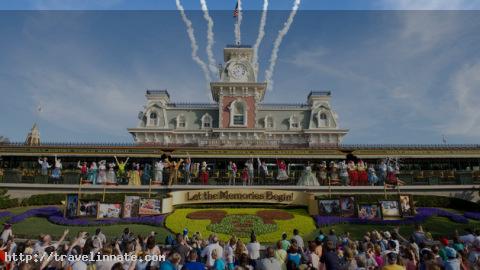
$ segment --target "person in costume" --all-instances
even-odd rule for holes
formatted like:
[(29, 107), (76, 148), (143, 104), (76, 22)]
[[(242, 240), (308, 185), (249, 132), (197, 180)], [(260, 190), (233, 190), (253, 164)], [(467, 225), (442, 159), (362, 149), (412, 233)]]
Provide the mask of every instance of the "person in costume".
[(312, 171), (312, 169), (311, 164), (308, 164), (305, 168), (305, 169), (300, 179), (297, 184), (299, 186), (319, 186), (319, 183), (315, 175)]
[(97, 183), (100, 184), (106, 184), (107, 180), (106, 174), (106, 160), (100, 160), (98, 164), (98, 172)]
[(247, 167), (248, 171), (248, 182), (247, 180), (248, 185), (253, 185), (254, 172), (253, 159), (248, 159), (245, 165)]
[(191, 158), (189, 157), (187, 157), (183, 165), (183, 171), (186, 185), (191, 183), (191, 173), (193, 168)]
[(165, 163), (161, 160), (157, 161), (159, 162), (155, 162), (155, 168), (154, 183), (157, 184), (163, 184), (163, 171), (165, 167)]
[(90, 184), (96, 184), (97, 178), (97, 174), (98, 168), (96, 162), (92, 162), (90, 165), (87, 175), (87, 179)]
[(348, 167), (345, 161), (341, 161), (338, 166), (340, 173), (340, 177), (341, 183), (344, 187), (345, 186), (350, 184), (349, 179)]
[(52, 167), (51, 166), (48, 162), (47, 156), (42, 159), (40, 158), (39, 157), (38, 162), (41, 166), (41, 175), (44, 176), (48, 176), (48, 169)]
[(277, 160), (278, 171), (277, 180), (283, 181), (288, 179), (289, 178), (287, 174), (287, 167), (286, 163), (282, 160), (281, 161)]
[(200, 163), (196, 162), (198, 163), (194, 163), (192, 172), (192, 176), (195, 178), (199, 177), (200, 169)]
[(350, 183), (350, 185), (355, 186), (359, 185), (358, 184), (358, 172), (355, 164), (354, 161), (350, 160), (348, 163), (348, 172)]
[(364, 160), (359, 160), (357, 164), (358, 174), (358, 184), (361, 185), (367, 185), (368, 183), (368, 175), (366, 169), (367, 169), (365, 163), (362, 161)]
[(368, 167), (368, 183), (373, 186), (377, 184), (378, 180), (379, 180), (376, 174), (376, 172), (373, 164), (370, 164)]
[(83, 163), (80, 161), (78, 161), (77, 165), (77, 169), (78, 168), (80, 169), (80, 173), (81, 181), (85, 180), (87, 176), (88, 170), (87, 162), (83, 162)]
[(320, 163), (319, 178), (320, 183), (324, 185), (328, 185), (328, 179), (327, 166), (326, 161), (323, 161)]
[(265, 162), (266, 161), (261, 161), (260, 158), (257, 158), (258, 166), (259, 166), (258, 170), (259, 172), (259, 176), (261, 184), (265, 184), (266, 182), (266, 178), (268, 175), (268, 168)]
[(184, 160), (182, 159), (181, 158), (178, 162), (174, 161), (169, 163), (168, 166), (170, 171), (168, 183), (168, 186), (170, 186), (173, 184), (177, 184), (178, 182), (178, 172), (180, 167)]
[(146, 163), (145, 165), (144, 163), (143, 171), (141, 177), (141, 184), (144, 185), (149, 185), (152, 177), (151, 176), (152, 166), (150, 164)]
[(111, 161), (108, 165), (109, 168), (107, 174), (107, 184), (109, 184), (113, 185), (117, 184), (116, 175), (114, 168), (116, 167), (116, 164), (112, 162)]
[(386, 160), (388, 160), (389, 159), (384, 159), (382, 160), (381, 161), (379, 167), (378, 165), (379, 173), (379, 179), (378, 184), (383, 186), (387, 179), (387, 164)]
[(249, 170), (247, 166), (245, 166), (242, 171), (241, 177), (243, 184), (243, 186), (249, 185)]
[(339, 176), (337, 164), (333, 161), (332, 160), (329, 164), (329, 170), (330, 184), (334, 185), (338, 185), (339, 181)]
[(140, 164), (136, 163), (133, 163), (132, 165), (132, 169), (130, 172), (129, 185), (139, 186), (141, 185), (140, 176)]
[(121, 184), (127, 184), (128, 180), (126, 170), (126, 166), (128, 163), (129, 157), (124, 161), (123, 162), (118, 160), (116, 156), (114, 156), (116, 163), (118, 167), (117, 176), (117, 181)]
[(206, 161), (203, 161), (201, 165), (200, 172), (200, 179), (203, 185), (207, 185), (208, 184), (209, 176), (209, 167), (208, 169)]
[(52, 172), (52, 178), (54, 183), (58, 183), (59, 182), (61, 178), (61, 174), (62, 166), (61, 159), (58, 159), (56, 155), (55, 156), (55, 163), (54, 168)]
[(229, 163), (227, 167), (227, 172), (229, 179), (229, 185), (235, 185), (238, 169), (238, 168), (235, 162), (229, 161)]

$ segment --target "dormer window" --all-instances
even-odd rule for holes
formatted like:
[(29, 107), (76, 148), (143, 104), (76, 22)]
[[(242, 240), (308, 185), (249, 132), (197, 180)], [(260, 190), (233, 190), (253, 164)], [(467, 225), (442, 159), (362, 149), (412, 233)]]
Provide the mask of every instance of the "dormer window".
[(184, 115), (181, 115), (177, 116), (177, 128), (186, 128), (186, 119)]
[(290, 129), (300, 129), (300, 122), (297, 116), (293, 115), (290, 118)]
[(231, 119), (230, 120), (231, 126), (239, 126), (243, 127), (247, 125), (247, 112), (246, 103), (242, 100), (239, 99), (232, 102), (230, 108), (230, 115)]
[(329, 123), (328, 125), (328, 118), (326, 113), (322, 112), (321, 111), (318, 115), (318, 127), (328, 127)]
[(212, 126), (212, 121), (213, 121), (211, 116), (207, 113), (204, 115), (203, 115), (201, 120), (202, 122), (202, 128), (206, 129), (207, 128), (211, 128)]
[(158, 124), (158, 120), (157, 113), (155, 112), (151, 112), (149, 116), (149, 121), (148, 125), (151, 126), (157, 126)]
[(264, 128), (267, 129), (272, 129), (274, 128), (274, 124), (273, 117), (269, 115), (270, 116), (266, 116), (264, 121), (265, 123), (265, 124)]

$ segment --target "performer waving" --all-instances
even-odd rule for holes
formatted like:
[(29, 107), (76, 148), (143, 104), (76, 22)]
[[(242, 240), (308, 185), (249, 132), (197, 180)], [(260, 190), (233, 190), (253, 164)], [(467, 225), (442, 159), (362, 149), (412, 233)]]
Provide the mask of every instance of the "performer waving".
[(129, 157), (124, 161), (123, 162), (118, 160), (116, 156), (114, 156), (116, 163), (118, 167), (117, 175), (117, 179), (120, 184), (125, 184), (128, 182), (125, 168), (128, 163)]
[(278, 170), (277, 180), (283, 181), (288, 179), (287, 170), (286, 172), (287, 167), (286, 163), (282, 160), (280, 162), (277, 158), (277, 162)]

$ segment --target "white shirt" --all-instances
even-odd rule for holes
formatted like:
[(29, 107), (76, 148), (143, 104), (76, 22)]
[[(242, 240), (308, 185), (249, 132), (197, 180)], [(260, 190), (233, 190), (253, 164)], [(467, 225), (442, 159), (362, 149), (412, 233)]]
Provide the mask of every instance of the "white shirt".
[(7, 243), (9, 237), (13, 235), (11, 227), (10, 229), (6, 229), (2, 232), (1, 236), (0, 236), (4, 243)]
[(201, 253), (201, 257), (203, 257), (207, 256), (206, 266), (212, 267), (215, 261), (212, 257), (212, 252), (213, 250), (217, 250), (217, 254), (219, 258), (223, 257), (223, 248), (217, 243), (214, 243), (210, 244), (203, 249)]
[(303, 238), (299, 235), (295, 235), (291, 238), (294, 239), (295, 239), (299, 248), (303, 249), (304, 247), (304, 243)]
[(229, 245), (227, 245), (225, 249), (225, 254), (226, 262), (229, 263), (234, 263), (234, 247), (233, 247)]
[(260, 257), (260, 244), (257, 242), (250, 242), (252, 243), (248, 243), (246, 247), (248, 251), (249, 258), (253, 260), (259, 259)]
[(472, 244), (475, 240), (475, 236), (472, 234), (468, 234), (466, 235), (461, 236), (460, 235), (459, 240), (462, 242), (466, 244)]

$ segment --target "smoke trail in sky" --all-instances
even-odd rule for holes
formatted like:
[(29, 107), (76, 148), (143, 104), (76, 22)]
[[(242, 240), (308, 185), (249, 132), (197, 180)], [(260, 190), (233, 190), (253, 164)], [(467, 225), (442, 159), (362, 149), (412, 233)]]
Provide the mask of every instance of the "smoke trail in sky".
[(242, 11), (242, 5), (241, 0), (239, 0), (237, 1), (238, 7), (238, 12), (237, 21), (235, 24), (235, 43), (237, 44), (241, 44), (241, 29), (240, 29), (242, 21), (242, 16), (243, 18)]
[[(191, 54), (192, 58), (201, 68), (204, 74), (204, 76), (207, 82), (207, 85), (210, 83), (211, 79), (209, 71), (207, 65), (204, 61), (200, 59), (197, 53), (198, 51), (198, 47), (194, 34), (194, 30), (191, 22), (186, 15), (183, 7), (179, 0), (176, 0), (176, 5), (178, 10), (180, 11), (181, 17), (187, 29), (187, 33), (190, 40), (192, 52)], [(207, 93), (209, 89), (207, 87)]]
[(214, 58), (213, 50), (214, 38), (213, 27), (214, 23), (211, 17), (210, 17), (207, 5), (206, 0), (200, 0), (201, 6), (203, 12), (203, 16), (207, 23), (208, 28), (207, 29), (207, 45), (206, 50), (208, 58), (209, 66), (211, 72), (214, 73), (218, 71), (215, 64), (216, 62)]
[(295, 0), (293, 6), (292, 10), (287, 20), (284, 25), (284, 27), (280, 30), (278, 35), (275, 41), (274, 42), (274, 46), (270, 59), (270, 64), (268, 69), (266, 70), (265, 75), (265, 79), (268, 84), (268, 90), (272, 90), (273, 85), (273, 81), (272, 79), (273, 73), (278, 55), (279, 48), (284, 37), (287, 34), (299, 7), (301, 0)]
[(258, 71), (258, 50), (261, 42), (264, 37), (265, 33), (265, 28), (267, 16), (268, 2), (268, 0), (264, 0), (263, 7), (259, 29), (259, 33), (256, 41), (253, 48), (254, 49), (253, 62), (255, 70)]

